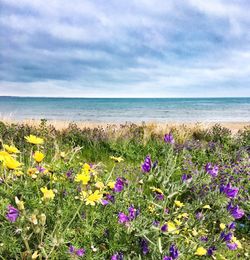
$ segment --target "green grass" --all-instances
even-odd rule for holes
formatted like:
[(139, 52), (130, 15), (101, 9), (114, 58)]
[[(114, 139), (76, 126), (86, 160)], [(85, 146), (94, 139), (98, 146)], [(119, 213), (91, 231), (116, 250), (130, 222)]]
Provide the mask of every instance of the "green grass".
[[(69, 246), (85, 249), (84, 259), (109, 259), (118, 252), (122, 253), (125, 259), (160, 259), (169, 254), (169, 247), (174, 243), (178, 249), (180, 259), (212, 258), (209, 256), (196, 256), (195, 252), (198, 247), (208, 248), (216, 245), (214, 256), (218, 259), (245, 259), (249, 258), (250, 226), (248, 217), (250, 213), (249, 158), (250, 126), (234, 135), (227, 129), (217, 124), (210, 129), (201, 129), (173, 128), (171, 132), (176, 140), (174, 145), (165, 143), (163, 134), (148, 129), (146, 125), (139, 126), (132, 124), (123, 125), (120, 129), (113, 132), (108, 128), (79, 129), (74, 123), (64, 130), (58, 130), (43, 120), (38, 128), (27, 125), (0, 123), (1, 151), (4, 144), (14, 145), (20, 150), (20, 154), (10, 155), (21, 163), (22, 176), (16, 176), (16, 171), (7, 168), (3, 158), (0, 164), (0, 255), (2, 259), (30, 259), (36, 251), (39, 259), (66, 259), (77, 258), (76, 254), (69, 254)], [(242, 245), (242, 249), (231, 251), (226, 247), (226, 242), (221, 239), (220, 223), (228, 224), (234, 220), (227, 208), (230, 198), (218, 190), (223, 179), (225, 183), (229, 183), (240, 188), (239, 192), (233, 203), (245, 211), (245, 216), (236, 221), (236, 230), (232, 232)], [(81, 191), (93, 192), (99, 189), (95, 186), (98, 181), (103, 182), (105, 188), (99, 191), (105, 199), (108, 194), (114, 196), (114, 201), (105, 206), (98, 202), (94, 206), (86, 205), (86, 198), (82, 197)], [(15, 197), (24, 202), (24, 208), (15, 222), (11, 223), (6, 217), (8, 204), (18, 208)], [(94, 173), (90, 170), (91, 175), (87, 186), (75, 181), (85, 163), (93, 165)], [(118, 215), (121, 211), (128, 216), (128, 209), (131, 205), (140, 212), (138, 216), (124, 224), (118, 222)], [(106, 185), (110, 180), (115, 182), (118, 178), (124, 178), (123, 190), (117, 193)], [(219, 175), (213, 179), (204, 169), (208, 162), (219, 166)], [(141, 165), (148, 154), (156, 165), (147, 173), (142, 172)], [(24, 140), (31, 133), (44, 139), (44, 145), (32, 145)], [(55, 197), (49, 200), (43, 200), (42, 186), (54, 191)], [(31, 156), (38, 149), (46, 155), (44, 159), (39, 165)], [(175, 221), (175, 232), (162, 232), (161, 227)], [(164, 200), (157, 200), (156, 194), (152, 191), (152, 187), (161, 189), (164, 194)], [(33, 176), (27, 173), (38, 165), (47, 170), (43, 173), (36, 171)], [(191, 182), (183, 182), (181, 178), (184, 173), (192, 176)], [(121, 157), (125, 160), (117, 164), (110, 156)], [(144, 255), (141, 246), (142, 242), (147, 245), (149, 252)], [(205, 217), (198, 221), (195, 215), (200, 211)], [(175, 205), (177, 199), (185, 205), (179, 208)], [(41, 214), (46, 214), (46, 224), (41, 221)], [(187, 212), (188, 218), (177, 217)], [(209, 205), (212, 209), (203, 209), (204, 205)], [(67, 177), (68, 171), (72, 171), (72, 177)], [(152, 225), (154, 221), (160, 222), (158, 226)], [(61, 157), (61, 152), (65, 152), (65, 156)], [(201, 237), (206, 237), (205, 241), (201, 241)]]

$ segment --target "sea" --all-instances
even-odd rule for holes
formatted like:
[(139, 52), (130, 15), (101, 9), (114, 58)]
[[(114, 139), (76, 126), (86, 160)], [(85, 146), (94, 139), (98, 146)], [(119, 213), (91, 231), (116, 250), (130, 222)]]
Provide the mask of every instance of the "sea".
[(179, 123), (200, 122), (250, 122), (250, 97), (234, 98), (72, 98), (18, 97), (0, 97), (0, 119), (8, 118), (17, 120), (32, 119), (42, 119), (64, 121), (77, 121), (100, 122), (115, 123), (132, 122), (136, 123), (141, 122), (175, 122)]

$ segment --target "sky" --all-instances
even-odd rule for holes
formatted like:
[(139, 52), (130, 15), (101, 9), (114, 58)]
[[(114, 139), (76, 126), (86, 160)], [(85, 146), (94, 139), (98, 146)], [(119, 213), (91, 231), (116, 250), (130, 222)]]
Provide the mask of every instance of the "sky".
[(250, 96), (250, 0), (244, 0), (133, 0), (127, 1), (117, 0), (0, 0), (0, 95), (17, 96), (89, 97), (211, 97)]

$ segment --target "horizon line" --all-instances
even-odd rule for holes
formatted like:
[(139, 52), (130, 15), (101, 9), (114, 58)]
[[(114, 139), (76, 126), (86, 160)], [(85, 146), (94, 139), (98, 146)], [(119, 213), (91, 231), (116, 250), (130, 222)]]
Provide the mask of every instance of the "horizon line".
[(66, 99), (206, 99), (204, 98), (211, 99), (230, 98), (250, 98), (250, 96), (233, 96), (227, 97), (229, 96), (221, 97), (199, 97), (82, 97), (69, 97), (65, 96), (61, 97), (55, 96), (27, 96), (9, 95), (0, 95), (0, 98), (9, 98), (7, 97), (14, 98), (56, 98), (61, 99), (59, 98)]

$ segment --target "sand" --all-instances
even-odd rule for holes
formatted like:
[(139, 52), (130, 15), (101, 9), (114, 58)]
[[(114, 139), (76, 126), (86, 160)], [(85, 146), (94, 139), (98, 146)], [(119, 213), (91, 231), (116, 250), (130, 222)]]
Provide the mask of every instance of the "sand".
[[(138, 125), (146, 124), (147, 128), (151, 129), (157, 132), (167, 131), (172, 128), (182, 128), (195, 129), (199, 128), (204, 129), (211, 128), (213, 125), (218, 124), (229, 129), (234, 133), (236, 133), (240, 130), (244, 129), (246, 126), (250, 127), (250, 122), (205, 122), (189, 123), (165, 122), (167, 123), (159, 122), (147, 122), (145, 123), (135, 123)], [(120, 123), (93, 122), (83, 121), (64, 121), (54, 120), (50, 120), (46, 123), (52, 125), (59, 130), (67, 128), (70, 123), (75, 123), (80, 128), (91, 128), (102, 127), (106, 128), (108, 126), (112, 128), (119, 129), (121, 125)], [(38, 126), (41, 122), (40, 120), (16, 120), (5, 118), (0, 118), (0, 122), (1, 121), (8, 124), (13, 123), (22, 124), (22, 123), (34, 126)]]

